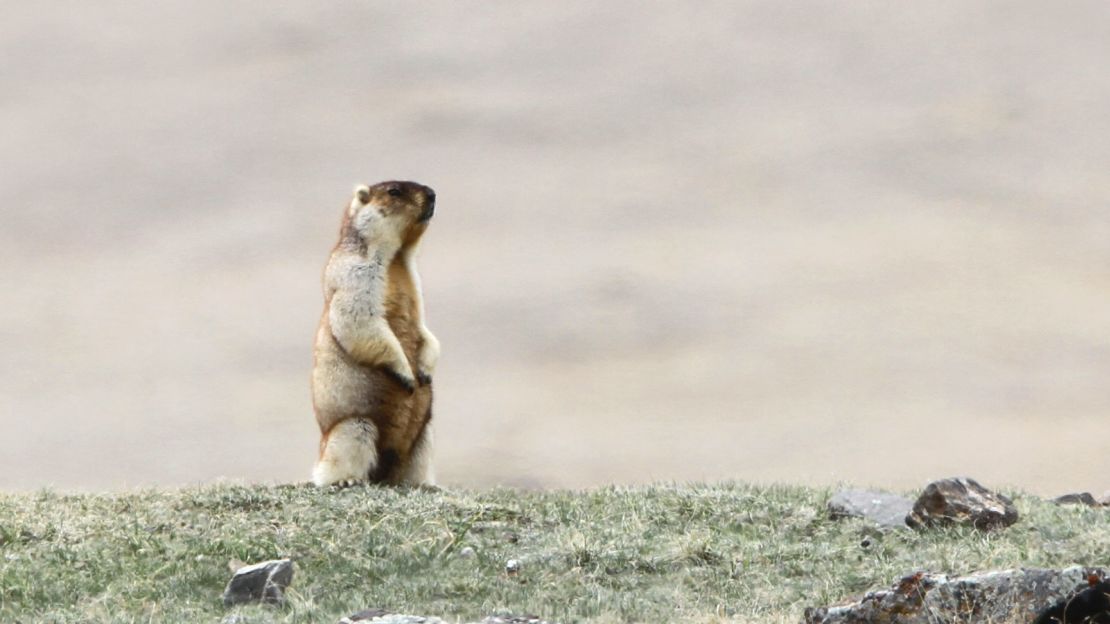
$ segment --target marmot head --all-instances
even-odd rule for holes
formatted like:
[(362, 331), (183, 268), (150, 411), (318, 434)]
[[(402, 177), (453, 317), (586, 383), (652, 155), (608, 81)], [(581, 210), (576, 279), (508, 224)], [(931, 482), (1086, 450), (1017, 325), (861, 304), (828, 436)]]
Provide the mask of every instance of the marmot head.
[(434, 213), (435, 203), (435, 192), (429, 187), (411, 181), (386, 181), (371, 186), (361, 185), (356, 188), (346, 216), (350, 225), (366, 243), (394, 240), (402, 247), (409, 247), (420, 239)]

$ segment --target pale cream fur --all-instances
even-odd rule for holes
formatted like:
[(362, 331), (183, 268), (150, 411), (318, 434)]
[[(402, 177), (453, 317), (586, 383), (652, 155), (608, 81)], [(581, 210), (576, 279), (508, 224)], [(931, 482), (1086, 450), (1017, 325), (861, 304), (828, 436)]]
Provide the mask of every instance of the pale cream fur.
[(313, 482), (318, 486), (337, 484), (347, 486), (367, 481), (370, 468), (377, 463), (377, 452), (376, 448), (377, 432), (376, 426), (368, 420), (355, 418), (341, 421), (330, 431), (320, 457), (313, 470)]

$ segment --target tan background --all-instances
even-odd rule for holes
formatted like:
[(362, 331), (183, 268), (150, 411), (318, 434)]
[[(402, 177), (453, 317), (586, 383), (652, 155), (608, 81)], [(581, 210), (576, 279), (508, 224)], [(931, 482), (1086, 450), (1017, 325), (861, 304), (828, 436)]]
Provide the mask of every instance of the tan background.
[(440, 476), (445, 484), (551, 486), (722, 478), (816, 484), (841, 481), (909, 488), (956, 473), (1045, 493), (1110, 489), (1110, 13), (1104, 2), (735, 2), (207, 3), (5, 3), (0, 46), (0, 489), (96, 489), (205, 482), (220, 478), (263, 482), (307, 479), (317, 443), (308, 390), (311, 340), (321, 305), (318, 278), (352, 185), (398, 177), (431, 184), (441, 199), (421, 260), (431, 327), (445, 346), (436, 386)]

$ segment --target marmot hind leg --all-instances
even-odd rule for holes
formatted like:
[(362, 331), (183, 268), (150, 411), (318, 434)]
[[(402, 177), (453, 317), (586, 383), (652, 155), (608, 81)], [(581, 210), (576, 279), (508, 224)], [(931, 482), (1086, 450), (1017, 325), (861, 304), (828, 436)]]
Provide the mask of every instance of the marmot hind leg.
[(427, 423), (421, 433), (412, 450), (407, 463), (400, 472), (397, 478), (397, 483), (401, 485), (414, 486), (435, 486), (435, 473), (432, 459), (434, 440), (431, 423)]
[(378, 434), (377, 428), (370, 420), (361, 418), (351, 418), (339, 422), (323, 435), (320, 456), (313, 470), (313, 481), (317, 486), (336, 485), (351, 485), (366, 481), (378, 460), (376, 445)]

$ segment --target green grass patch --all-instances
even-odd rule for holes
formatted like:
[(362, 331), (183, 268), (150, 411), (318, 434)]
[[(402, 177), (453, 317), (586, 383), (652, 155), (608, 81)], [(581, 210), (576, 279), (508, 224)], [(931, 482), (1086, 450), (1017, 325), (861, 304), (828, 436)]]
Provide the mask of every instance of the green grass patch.
[[(0, 622), (217, 622), (228, 614), (240, 614), (245, 622), (331, 622), (368, 606), (469, 622), (497, 612), (528, 613), (561, 622), (798, 622), (805, 607), (828, 604), (892, 582), (915, 569), (958, 574), (987, 569), (1110, 564), (1110, 509), (1059, 507), (1031, 496), (1015, 495), (1022, 520), (1007, 530), (986, 534), (970, 529), (883, 533), (861, 520), (830, 521), (824, 512), (831, 490), (724, 484), (599, 489), (595, 491), (417, 490), (370, 487), (326, 491), (304, 486), (260, 487), (229, 486), (105, 495), (0, 495)], [(297, 568), (285, 607), (224, 607), (220, 599), (232, 559), (250, 562), (291, 556)], [(522, 562), (518, 573), (505, 572), (510, 558)]]

